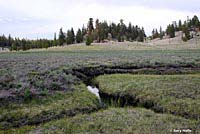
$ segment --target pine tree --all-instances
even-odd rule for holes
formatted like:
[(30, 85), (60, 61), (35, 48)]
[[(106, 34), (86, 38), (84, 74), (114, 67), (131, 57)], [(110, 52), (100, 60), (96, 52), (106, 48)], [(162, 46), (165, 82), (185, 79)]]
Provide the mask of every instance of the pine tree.
[(175, 31), (179, 31), (178, 26), (176, 21), (175, 20), (173, 24)]
[(125, 20), (121, 19), (120, 21), (119, 28), (120, 26), (120, 31), (119, 35), (120, 33), (121, 42), (124, 42), (125, 38), (126, 30), (127, 29), (124, 23), (122, 22)]
[(170, 36), (172, 38), (176, 37), (175, 36), (175, 29), (174, 25), (171, 25)]
[(85, 37), (83, 36), (87, 34), (87, 31), (84, 25), (83, 24), (82, 31), (82, 36)]
[(4, 34), (1, 38), (0, 46), (2, 47), (6, 47), (7, 45), (7, 39), (5, 35)]
[(166, 32), (168, 36), (169, 35), (170, 38), (174, 38), (175, 36), (175, 29), (173, 23), (172, 25), (168, 25)]
[(56, 33), (54, 33), (54, 38), (52, 46), (53, 44), (53, 46), (57, 46), (57, 40)]
[(192, 18), (191, 22), (193, 27), (194, 25), (195, 28), (200, 27), (200, 22), (197, 16), (196, 15)]
[(190, 39), (190, 33), (188, 27), (185, 25), (183, 25), (183, 33), (185, 33), (185, 38), (182, 39), (185, 41), (186, 41)]
[(86, 45), (89, 46), (90, 46), (93, 41), (91, 35), (87, 35), (86, 40)]
[(17, 51), (17, 42), (13, 42), (11, 48), (11, 50)]
[(93, 18), (90, 18), (88, 24), (88, 34), (91, 35), (94, 29), (93, 22)]
[(127, 35), (127, 40), (130, 41), (132, 41), (132, 37), (131, 39), (132, 33), (132, 24), (130, 22), (129, 25), (127, 29), (127, 33), (126, 37)]
[(135, 27), (135, 40), (138, 41), (139, 32), (139, 28), (137, 24)]
[(144, 34), (143, 30), (139, 30), (138, 40), (136, 41), (143, 42), (144, 40)]
[(71, 30), (68, 30), (67, 33), (66, 41), (68, 45), (71, 44), (72, 44), (72, 35)]
[(100, 32), (101, 28), (100, 30), (100, 24), (98, 18), (96, 21), (95, 27), (96, 27), (95, 31), (96, 37), (97, 42), (100, 42)]
[(117, 38), (117, 25), (115, 23), (111, 23), (110, 26), (110, 32), (112, 36), (112, 38)]
[(103, 41), (108, 38), (109, 28), (109, 27), (106, 21), (102, 22), (104, 23), (100, 23), (99, 31), (99, 35), (100, 41)]
[(163, 39), (164, 34), (163, 33), (161, 25), (160, 27), (160, 31), (159, 36), (160, 34), (160, 39)]
[(80, 29), (78, 29), (76, 36), (76, 42), (79, 43), (83, 42), (83, 38), (82, 33)]
[(23, 51), (27, 50), (26, 45), (26, 40), (24, 39), (22, 39), (21, 43), (22, 49)]
[(54, 33), (54, 40), (57, 40), (56, 33)]
[(73, 28), (71, 28), (71, 44), (74, 44), (75, 42), (75, 34)]
[(182, 22), (183, 21), (179, 20), (179, 27), (178, 25), (179, 30), (182, 30)]
[(131, 39), (134, 41), (136, 40), (137, 36), (137, 32), (135, 31), (137, 31), (135, 26), (132, 27)]
[(59, 34), (59, 44), (60, 46), (64, 45), (65, 41), (65, 36), (62, 30), (62, 29), (61, 27)]
[[(142, 28), (142, 32), (145, 39), (147, 37), (145, 31), (143, 27)], [(144, 42), (144, 41), (145, 40), (141, 41)]]
[(10, 34), (9, 33), (8, 42), (8, 47), (11, 47), (12, 43), (12, 38)]
[(152, 33), (152, 37), (153, 39), (158, 38), (159, 38), (159, 34), (157, 29), (153, 29)]

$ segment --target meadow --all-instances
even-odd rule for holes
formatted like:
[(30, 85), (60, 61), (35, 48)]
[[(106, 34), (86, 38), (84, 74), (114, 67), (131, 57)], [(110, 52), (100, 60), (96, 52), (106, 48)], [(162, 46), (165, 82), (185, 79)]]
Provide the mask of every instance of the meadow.
[[(193, 133), (197, 133), (200, 129), (199, 121), (200, 117), (200, 95), (199, 91), (200, 87), (200, 45), (193, 47), (186, 44), (173, 45), (172, 47), (160, 46), (155, 47), (141, 44), (129, 44), (95, 45), (89, 46), (78, 45), (47, 49), (0, 53), (0, 133), (99, 133), (165, 133), (172, 132), (173, 129), (191, 129)], [(98, 98), (87, 90), (88, 83), (99, 87), (102, 103), (99, 102)]]
[[(109, 95), (116, 96), (113, 101), (120, 102), (120, 97), (124, 97), (128, 106), (129, 103), (137, 106), (146, 108), (151, 109), (156, 112), (172, 114), (195, 120), (200, 120), (200, 84), (199, 86), (200, 80), (200, 74), (190, 75), (142, 75), (120, 74), (114, 75), (106, 75), (97, 77), (96, 81), (97, 81), (102, 93)], [(114, 103), (116, 102), (111, 102)]]

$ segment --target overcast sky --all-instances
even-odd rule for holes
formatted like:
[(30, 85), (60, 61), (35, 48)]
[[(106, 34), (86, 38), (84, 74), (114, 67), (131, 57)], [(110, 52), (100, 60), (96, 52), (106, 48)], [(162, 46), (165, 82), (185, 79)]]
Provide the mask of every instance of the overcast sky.
[(124, 19), (125, 23), (127, 24), (130, 22), (135, 25), (143, 26), (147, 34), (150, 34), (153, 28), (159, 28), (161, 25), (164, 29), (166, 25), (174, 21), (182, 20), (186, 20), (187, 16), (192, 17), (196, 14), (200, 18), (200, 0), (135, 0), (0, 0), (0, 34), (8, 35), (10, 33), (11, 35), (16, 37), (33, 39), (40, 38), (53, 38), (54, 31), (58, 33), (59, 28), (63, 27), (64, 32), (69, 28), (74, 27), (76, 31), (78, 27), (82, 27), (84, 23), (85, 25), (90, 17), (95, 19), (99, 17), (100, 21), (106, 20), (109, 22), (113, 22), (118, 23), (120, 19)]

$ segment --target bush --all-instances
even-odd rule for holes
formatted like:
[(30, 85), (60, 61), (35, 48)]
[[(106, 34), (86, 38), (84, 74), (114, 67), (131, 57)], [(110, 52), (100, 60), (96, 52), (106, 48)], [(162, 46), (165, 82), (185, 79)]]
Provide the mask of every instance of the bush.
[(185, 37), (182, 37), (182, 39), (185, 43), (186, 42), (189, 40)]
[(48, 91), (45, 87), (45, 89), (43, 89), (40, 93), (41, 96), (47, 96), (48, 95)]
[(31, 100), (32, 96), (30, 89), (26, 89), (24, 93), (24, 96), (25, 100)]
[(61, 85), (59, 83), (53, 82), (52, 82), (50, 86), (50, 89), (53, 90), (61, 90)]
[(87, 36), (86, 39), (86, 45), (89, 46), (90, 46), (93, 41), (92, 42), (92, 37), (91, 36)]

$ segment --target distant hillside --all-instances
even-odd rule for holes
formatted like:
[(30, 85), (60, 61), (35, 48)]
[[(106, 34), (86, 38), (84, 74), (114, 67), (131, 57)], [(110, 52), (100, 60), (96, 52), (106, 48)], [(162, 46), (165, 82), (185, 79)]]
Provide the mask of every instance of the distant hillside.
[(161, 40), (165, 40), (160, 42), (165, 42), (166, 40), (164, 39), (173, 38), (172, 41), (175, 43), (181, 42), (181, 40), (185, 42), (190, 40), (193, 39), (197, 40), (199, 35), (200, 37), (199, 31), (200, 33), (200, 23), (199, 19), (196, 15), (191, 19), (188, 18), (183, 24), (181, 20), (180, 19), (178, 23), (175, 21), (173, 21), (173, 23), (168, 25), (166, 30), (164, 31), (163, 31), (161, 26), (160, 28), (159, 33), (157, 29), (153, 29), (152, 34), (153, 35), (149, 38), (153, 40), (153, 42)]
[[(182, 39), (184, 35), (185, 34), (181, 31), (177, 31), (179, 32), (175, 32), (175, 36), (174, 38), (170, 38), (170, 37), (166, 35), (167, 36), (163, 36), (163, 39), (157, 38), (154, 39), (150, 41), (151, 43), (156, 45), (157, 44), (163, 45), (168, 44), (182, 44), (186, 42)], [(188, 40), (187, 39), (187, 43), (194, 44), (200, 44), (200, 32), (197, 32), (197, 34)]]

